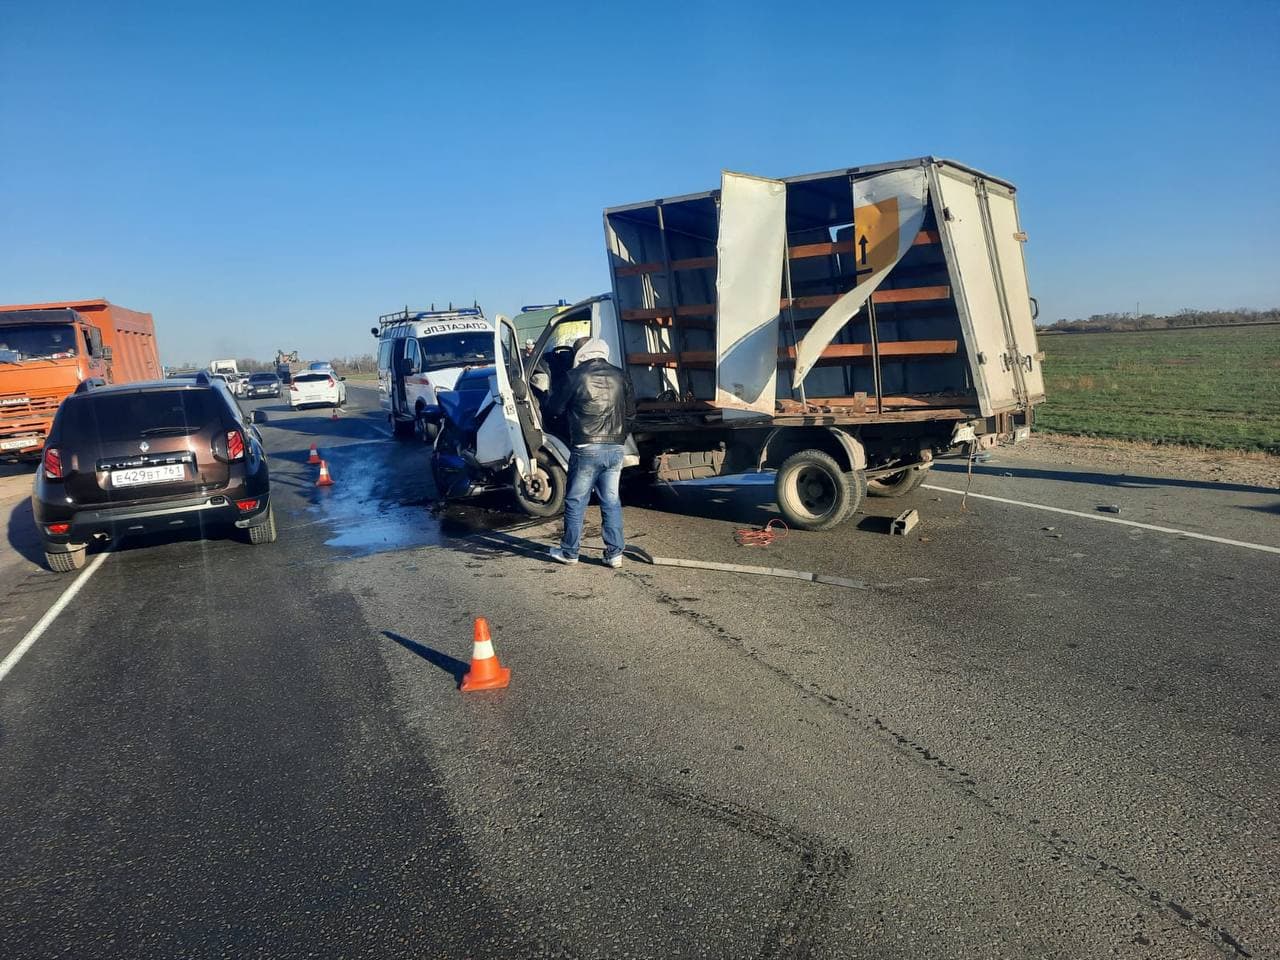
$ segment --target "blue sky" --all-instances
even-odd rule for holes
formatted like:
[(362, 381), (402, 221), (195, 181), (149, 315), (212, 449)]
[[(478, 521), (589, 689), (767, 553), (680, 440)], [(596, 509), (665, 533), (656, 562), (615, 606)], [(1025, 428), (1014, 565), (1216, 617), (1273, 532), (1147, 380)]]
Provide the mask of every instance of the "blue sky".
[(1280, 146), (1280, 2), (814, 4), (661, 2), (638, 4), (39, 3), (0, 0), (0, 303), (99, 296), (155, 313), (165, 362), (275, 353), (277, 346), (323, 357), (368, 351), (370, 321), (396, 306), (477, 298), (490, 314), (527, 303), (588, 296), (608, 288), (600, 214), (606, 206), (715, 187), (722, 167), (776, 177), (928, 154), (954, 157), (1018, 184), (1032, 285), (1047, 320), (1113, 310), (1280, 305), (1280, 196), (1274, 171)]

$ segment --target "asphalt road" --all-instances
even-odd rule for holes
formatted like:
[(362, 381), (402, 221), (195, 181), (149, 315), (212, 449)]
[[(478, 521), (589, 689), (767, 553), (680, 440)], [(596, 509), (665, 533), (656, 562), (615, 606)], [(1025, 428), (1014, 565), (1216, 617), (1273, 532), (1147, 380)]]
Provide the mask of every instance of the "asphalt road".
[[(644, 564), (556, 566), (539, 555), (557, 529), (509, 514), (502, 498), (440, 509), (432, 504), (425, 447), (388, 438), (366, 390), (339, 419), (267, 406), (281, 541), (260, 548), (233, 541), (157, 540), (117, 547), (0, 685), (0, 956), (728, 957), (1280, 957), (1280, 772), (1276, 709), (1280, 553), (1192, 538), (1189, 533), (1280, 547), (1280, 491), (1085, 471), (998, 455), (973, 476), (971, 492), (1182, 530), (1182, 536), (923, 488), (904, 501), (872, 501), (860, 521), (824, 534), (795, 533), (762, 551), (734, 546), (733, 529), (774, 516), (768, 484), (707, 482), (629, 495), (628, 542), (648, 555), (791, 568), (848, 578), (850, 587)], [(8, 550), (0, 555), (0, 658), (12, 650), (70, 582), (40, 569), (22, 474), (0, 478)], [(513, 684), (505, 692), (457, 693), (477, 615), (487, 616)], [(317, 490), (305, 453), (314, 440), (328, 459), (337, 486)], [(907, 539), (884, 535), (886, 518), (911, 505), (923, 521)], [(929, 486), (963, 490), (963, 464), (941, 463)], [(598, 515), (591, 510), (587, 553), (598, 557)]]

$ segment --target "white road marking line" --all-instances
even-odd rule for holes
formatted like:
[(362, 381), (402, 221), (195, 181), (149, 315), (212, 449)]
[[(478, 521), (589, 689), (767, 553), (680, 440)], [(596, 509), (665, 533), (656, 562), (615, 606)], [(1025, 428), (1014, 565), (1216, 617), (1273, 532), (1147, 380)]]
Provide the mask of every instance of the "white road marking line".
[(104, 552), (97, 555), (74, 581), (67, 588), (53, 605), (31, 629), (11, 652), (0, 663), (0, 683), (25, 653), (40, 637), (77, 594), (111, 553)]
[[(1239, 547), (1276, 554), (1280, 554), (1280, 547), (1271, 546), (1202, 534), (1190, 531), (1099, 515), (1068, 509), (996, 496), (969, 492), (969, 497), (1031, 508), (1078, 517), (1094, 521), (1110, 523), (1181, 536), (1225, 545)], [(965, 491), (928, 484), (921, 484), (921, 488), (941, 492), (964, 496)]]

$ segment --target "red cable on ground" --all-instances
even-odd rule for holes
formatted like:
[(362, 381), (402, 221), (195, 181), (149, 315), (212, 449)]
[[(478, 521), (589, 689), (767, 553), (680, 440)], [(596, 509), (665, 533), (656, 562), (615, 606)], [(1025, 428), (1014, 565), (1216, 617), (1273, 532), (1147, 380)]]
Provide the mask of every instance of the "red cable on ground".
[(782, 539), (790, 532), (785, 522), (778, 519), (772, 519), (762, 529), (754, 530), (745, 528), (736, 530), (734, 536), (735, 541), (739, 546), (756, 547), (768, 547), (776, 540)]

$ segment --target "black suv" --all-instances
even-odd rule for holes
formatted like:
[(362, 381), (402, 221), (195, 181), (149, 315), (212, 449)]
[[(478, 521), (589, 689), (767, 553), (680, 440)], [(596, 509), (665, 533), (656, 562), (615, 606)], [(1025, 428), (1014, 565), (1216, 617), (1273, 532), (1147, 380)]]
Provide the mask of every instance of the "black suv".
[(252, 544), (275, 542), (276, 526), (270, 500), (268, 463), (258, 430), (237, 405), (224, 382), (201, 373), (188, 380), (167, 380), (106, 387), (101, 381), (85, 381), (60, 406), (47, 439), (32, 496), (34, 516), (50, 569), (66, 573), (84, 566), (87, 543), (120, 535), (178, 529), (242, 529)]

